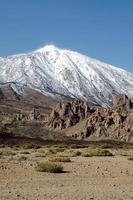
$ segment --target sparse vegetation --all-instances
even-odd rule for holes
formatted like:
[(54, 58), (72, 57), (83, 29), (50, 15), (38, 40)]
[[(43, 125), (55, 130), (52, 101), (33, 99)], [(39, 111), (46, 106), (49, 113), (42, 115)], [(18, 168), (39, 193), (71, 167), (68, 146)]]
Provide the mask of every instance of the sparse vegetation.
[(56, 149), (51, 148), (49, 149), (48, 150), (46, 154), (47, 155), (55, 154), (58, 153), (54, 150)]
[(69, 148), (69, 145), (67, 144), (58, 144), (53, 146), (55, 147), (53, 148), (61, 148), (65, 149)]
[(36, 157), (46, 157), (46, 154), (44, 153), (38, 153), (38, 152), (33, 155)]
[(113, 145), (109, 144), (104, 144), (100, 146), (100, 148), (105, 149), (113, 149), (115, 147)]
[(37, 163), (36, 167), (35, 168), (37, 171), (42, 172), (57, 173), (62, 173), (63, 171), (63, 167), (59, 164), (52, 162), (50, 162), (46, 161), (48, 162), (43, 162)]
[(88, 145), (80, 144), (72, 144), (68, 146), (72, 149), (74, 149), (84, 148), (88, 147)]
[(75, 151), (73, 155), (73, 157), (79, 156), (83, 153), (80, 151)]
[(25, 149), (36, 149), (40, 148), (40, 146), (32, 143), (26, 143), (22, 145), (22, 148)]
[(81, 156), (82, 155), (84, 157), (92, 157), (92, 155), (88, 152), (82, 152)]
[(16, 155), (16, 153), (10, 150), (3, 150), (5, 151), (0, 151), (0, 155), (3, 156), (12, 156)]
[(67, 156), (61, 156), (59, 157), (54, 157), (49, 159), (50, 162), (71, 162), (71, 159)]
[(131, 161), (133, 161), (133, 155), (130, 155), (127, 159)]
[(26, 161), (27, 159), (27, 157), (25, 156), (20, 156), (18, 160), (21, 161)]
[(59, 152), (64, 152), (65, 149), (61, 148), (49, 148), (46, 154), (46, 155), (57, 154)]
[(46, 150), (46, 148), (41, 148), (36, 151), (39, 153), (46, 153), (47, 148)]
[(20, 154), (30, 154), (30, 152), (26, 151), (21, 151)]
[(90, 149), (84, 153), (82, 154), (87, 157), (98, 156), (113, 156), (113, 155), (109, 150), (101, 149), (97, 149), (99, 148), (95, 149)]
[(123, 145), (121, 148), (125, 150), (132, 150), (133, 149), (133, 145)]
[(55, 149), (56, 153), (59, 152), (64, 152), (65, 148), (61, 147), (62, 148), (59, 147)]
[(0, 148), (5, 148), (5, 145), (4, 144), (0, 144)]

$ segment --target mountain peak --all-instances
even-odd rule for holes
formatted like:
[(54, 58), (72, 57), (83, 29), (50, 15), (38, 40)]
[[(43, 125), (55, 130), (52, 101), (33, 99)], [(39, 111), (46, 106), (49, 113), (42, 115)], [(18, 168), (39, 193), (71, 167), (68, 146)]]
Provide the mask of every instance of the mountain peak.
[(54, 51), (61, 50), (61, 49), (54, 45), (45, 45), (45, 46), (40, 48), (34, 51), (37, 52), (43, 53), (49, 51)]
[[(47, 45), (43, 47), (27, 54), (7, 57), (8, 58), (0, 58), (0, 83), (12, 83), (30, 87), (43, 93), (44, 94), (51, 95), (55, 97), (59, 96), (63, 97), (74, 98), (94, 102), (104, 106), (112, 104), (114, 96), (118, 94), (125, 94), (132, 98), (133, 98), (133, 74), (94, 59), (88, 57), (76, 52), (65, 49), (61, 49), (53, 45)], [(21, 87), (16, 87), (15, 91), (19, 93)]]

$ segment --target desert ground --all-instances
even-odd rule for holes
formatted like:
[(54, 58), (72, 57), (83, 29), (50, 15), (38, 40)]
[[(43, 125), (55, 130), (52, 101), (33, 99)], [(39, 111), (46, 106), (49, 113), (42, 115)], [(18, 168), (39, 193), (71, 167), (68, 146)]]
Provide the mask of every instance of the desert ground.
[[(0, 151), (0, 200), (70, 200), (111, 200), (129, 200), (133, 199), (133, 161), (128, 159), (129, 155), (133, 155), (133, 149), (118, 148), (114, 148), (108, 149), (114, 156), (88, 156), (85, 153), (98, 147), (73, 148), (69, 147), (47, 146), (39, 148), (24, 148), (1, 146)], [(40, 172), (36, 170), (36, 164), (41, 161), (45, 161), (57, 157), (61, 157), (64, 156), (69, 156), (71, 162), (63, 162), (59, 163), (63, 166), (63, 173), (54, 173)]]

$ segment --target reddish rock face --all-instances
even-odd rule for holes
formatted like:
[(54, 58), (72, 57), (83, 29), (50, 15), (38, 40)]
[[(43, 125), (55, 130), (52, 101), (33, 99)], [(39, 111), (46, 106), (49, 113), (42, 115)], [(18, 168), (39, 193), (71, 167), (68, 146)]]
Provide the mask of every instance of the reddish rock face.
[(87, 124), (83, 133), (82, 132), (82, 136), (84, 132), (85, 137), (87, 135), (95, 135), (95, 137), (108, 137), (116, 139), (118, 139), (130, 142), (133, 138), (133, 105), (126, 95), (121, 95), (117, 97), (114, 105), (110, 108), (104, 109), (106, 108), (99, 108), (88, 118), (87, 123)]
[(78, 123), (83, 119), (87, 118), (87, 122), (85, 128), (80, 132), (76, 133), (72, 133), (72, 136), (79, 139), (83, 139), (89, 137), (93, 135), (98, 138), (102, 137), (106, 137), (131, 142), (133, 142), (133, 104), (129, 98), (125, 95), (121, 95), (117, 96), (113, 106), (110, 108), (94, 107), (90, 107), (88, 103), (81, 101), (76, 101), (63, 104), (57, 107), (51, 116), (49, 120), (49, 124), (52, 128), (63, 129), (70, 127)]
[(61, 129), (67, 128), (72, 126), (76, 124), (83, 119), (84, 119), (90, 116), (95, 110), (93, 107), (89, 106), (90, 105), (86, 102), (81, 101), (77, 100), (77, 101), (70, 102), (61, 104), (61, 103), (57, 106), (55, 110), (53, 110), (48, 120), (48, 122), (49, 126), (54, 128)]

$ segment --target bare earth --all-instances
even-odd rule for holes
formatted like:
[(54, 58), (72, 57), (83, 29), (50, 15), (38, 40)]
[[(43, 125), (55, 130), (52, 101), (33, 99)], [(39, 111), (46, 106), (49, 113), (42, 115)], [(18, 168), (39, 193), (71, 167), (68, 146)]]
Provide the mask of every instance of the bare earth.
[(118, 200), (129, 200), (133, 199), (133, 161), (128, 161), (126, 156), (122, 155), (118, 152), (116, 152), (114, 157), (71, 157), (72, 162), (68, 163), (63, 163), (64, 168), (65, 172), (60, 174), (53, 174), (41, 172), (37, 172), (35, 169), (35, 164), (37, 160), (43, 160), (46, 158), (37, 158), (32, 155), (33, 153), (29, 155), (24, 155), (29, 158), (25, 161), (20, 161), (16, 159), (12, 159), (11, 157), (5, 158), (0, 158), (0, 200), (14, 200), (18, 199), (23, 200), (91, 200), (111, 200), (109, 199)]

